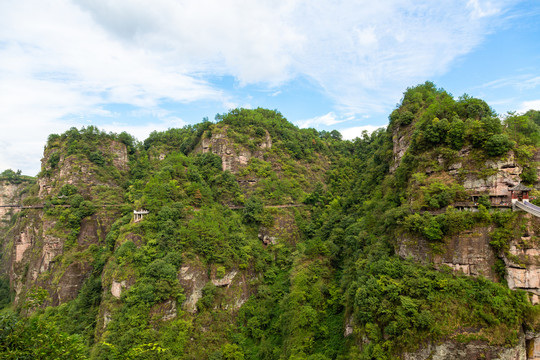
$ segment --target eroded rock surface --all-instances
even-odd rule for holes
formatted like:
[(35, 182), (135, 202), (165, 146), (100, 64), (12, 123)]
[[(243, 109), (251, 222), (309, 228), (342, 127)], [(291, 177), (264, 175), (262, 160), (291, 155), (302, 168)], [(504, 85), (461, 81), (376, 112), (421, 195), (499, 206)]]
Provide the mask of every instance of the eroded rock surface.
[(202, 296), (202, 289), (208, 281), (207, 269), (202, 266), (197, 264), (187, 264), (181, 267), (178, 277), (180, 284), (183, 288), (186, 299), (183, 306), (186, 311), (193, 313), (197, 311), (196, 305), (198, 301)]
[(250, 296), (253, 290), (250, 284), (251, 278), (245, 271), (240, 271), (236, 269), (232, 269), (221, 277), (216, 276), (216, 271), (215, 267), (208, 268), (197, 262), (191, 262), (182, 266), (179, 272), (178, 277), (180, 284), (183, 288), (186, 299), (182, 305), (183, 309), (188, 312), (193, 313), (197, 312), (197, 303), (203, 295), (203, 289), (206, 284), (210, 282), (215, 286), (220, 288), (219, 295), (219, 299), (216, 306), (223, 309), (236, 310), (240, 308)]
[(438, 344), (429, 344), (416, 352), (406, 353), (402, 356), (404, 360), (473, 360), (483, 359), (500, 360), (528, 360), (525, 339), (523, 336), (522, 340), (518, 346), (512, 348), (508, 348), (496, 346), (491, 346), (481, 342), (472, 342), (465, 344), (457, 342), (449, 341)]
[(206, 137), (203, 138), (195, 151), (205, 153), (210, 152), (220, 156), (222, 160), (222, 165), (223, 171), (229, 171), (236, 174), (241, 168), (247, 166), (249, 161), (253, 157), (263, 159), (264, 152), (272, 147), (272, 141), (269, 133), (265, 129), (265, 137), (263, 141), (257, 145), (257, 150), (252, 150), (234, 143), (227, 135), (227, 127), (224, 127), (215, 132), (219, 129), (215, 129), (210, 138)]
[(13, 184), (7, 181), (0, 181), (0, 222), (9, 222), (11, 218), (11, 215), (21, 210), (17, 208), (3, 207), (9, 205), (19, 205), (21, 200), (20, 195), (21, 189), (27, 184)]
[(490, 240), (489, 236), (490, 228), (486, 227), (482, 227), (469, 231), (465, 231), (451, 237), (443, 246), (441, 252), (434, 252), (427, 240), (417, 237), (402, 237), (398, 242), (398, 254), (403, 258), (412, 258), (416, 261), (423, 263), (431, 262), (437, 267), (445, 265), (450, 267), (457, 272), (461, 272), (467, 275), (478, 276), (483, 276), (494, 281), (499, 280), (493, 269), (496, 259), (493, 249), (489, 244)]

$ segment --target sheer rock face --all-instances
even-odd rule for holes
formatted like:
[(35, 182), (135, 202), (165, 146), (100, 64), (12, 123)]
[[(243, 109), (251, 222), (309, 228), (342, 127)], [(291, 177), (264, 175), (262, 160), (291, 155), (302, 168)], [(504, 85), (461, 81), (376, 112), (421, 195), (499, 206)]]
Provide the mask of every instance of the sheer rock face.
[(263, 154), (272, 147), (272, 141), (269, 133), (265, 129), (265, 137), (262, 142), (256, 145), (256, 149), (250, 149), (244, 146), (238, 144), (228, 137), (228, 127), (214, 127), (211, 137), (204, 136), (199, 145), (196, 147), (195, 152), (205, 153), (210, 152), (220, 156), (222, 160), (222, 165), (223, 171), (229, 171), (233, 173), (237, 173), (242, 168), (248, 165), (249, 160), (253, 157), (263, 159)]
[(197, 302), (203, 297), (203, 289), (209, 282), (220, 289), (218, 299), (215, 303), (218, 308), (235, 311), (239, 309), (248, 299), (254, 291), (251, 281), (255, 279), (250, 276), (248, 272), (235, 269), (231, 269), (222, 276), (218, 276), (215, 266), (209, 267), (196, 261), (191, 261), (184, 264), (181, 268), (178, 274), (178, 280), (183, 289), (186, 299), (182, 305), (183, 309), (188, 312), (193, 313), (197, 313)]
[[(80, 224), (80, 230), (74, 244), (65, 244), (70, 230), (60, 225), (58, 213), (49, 215), (43, 208), (25, 209), (14, 225), (5, 236), (2, 264), (15, 291), (15, 303), (23, 301), (28, 290), (36, 286), (45, 288), (49, 293), (49, 301), (44, 305), (59, 305), (75, 298), (84, 282), (91, 274), (93, 258), (87, 250), (91, 245), (101, 243), (118, 213), (117, 208), (102, 208), (98, 206), (95, 214), (83, 219)], [(33, 203), (41, 205), (49, 201), (58, 199), (58, 195), (62, 186), (69, 184), (74, 185), (82, 196), (97, 206), (97, 197), (96, 186), (111, 192), (118, 189), (118, 194), (122, 194), (121, 181), (101, 169), (82, 154), (67, 155), (64, 142), (53, 147), (45, 149), (42, 167), (44, 175), (39, 178), (34, 192), (27, 196), (34, 196)], [(127, 149), (123, 143), (106, 139), (97, 148), (107, 158), (108, 164), (114, 166), (120, 175), (128, 171)], [(9, 187), (5, 192), (8, 196), (0, 197), (0, 202), (9, 201), (17, 196), (17, 187)], [(53, 153), (58, 153), (59, 159), (57, 165), (52, 168), (49, 160)], [(4, 187), (0, 186), (1, 194)], [(69, 256), (64, 256), (69, 251)]]
[[(91, 162), (80, 154), (70, 155), (62, 148), (45, 149), (41, 164), (42, 169), (47, 169), (52, 170), (50, 176), (43, 176), (38, 179), (39, 189), (39, 197), (43, 198), (48, 195), (55, 195), (58, 190), (58, 185), (62, 186), (67, 184), (84, 187), (101, 185), (110, 186), (119, 186), (114, 179), (110, 178), (104, 179), (99, 177), (96, 171), (96, 165)], [(125, 173), (129, 170), (127, 149), (124, 143), (110, 140), (106, 145), (99, 146), (97, 150), (106, 155), (111, 160), (111, 164), (121, 173)], [(49, 159), (55, 153), (59, 153), (59, 158), (58, 167), (54, 169), (50, 169)]]
[(0, 222), (10, 222), (12, 214), (16, 213), (21, 210), (17, 208), (2, 207), (8, 205), (16, 205), (20, 204), (21, 199), (20, 192), (26, 185), (25, 183), (17, 184), (13, 184), (7, 181), (0, 181)]
[(448, 341), (437, 344), (431, 343), (415, 352), (403, 354), (403, 360), (452, 360), (456, 359), (469, 360), (485, 359), (498, 360), (522, 360), (535, 359), (537, 358), (527, 356), (527, 343), (524, 336), (522, 338), (520, 344), (512, 348), (508, 348), (488, 345), (482, 342), (471, 342), (466, 344), (452, 341)]
[(448, 266), (457, 272), (461, 272), (467, 275), (476, 276), (482, 276), (494, 281), (498, 281), (498, 277), (494, 270), (494, 266), (496, 259), (496, 255), (489, 243), (490, 242), (489, 233), (492, 229), (488, 227), (480, 227), (470, 231), (465, 231), (451, 237), (443, 246), (440, 252), (434, 252), (426, 240), (418, 237), (402, 237), (398, 243), (398, 254), (403, 258), (411, 257), (416, 261), (424, 263), (431, 262), (437, 267)]
[(206, 269), (201, 264), (187, 264), (181, 267), (178, 277), (180, 284), (184, 290), (184, 294), (186, 299), (183, 305), (185, 310), (191, 313), (195, 313), (197, 309), (196, 305), (198, 301), (202, 296), (202, 290), (208, 281), (208, 277)]
[[(473, 193), (485, 193), (493, 195), (506, 196), (510, 195), (508, 188), (516, 186), (521, 181), (520, 176), (522, 169), (516, 162), (513, 152), (509, 152), (506, 158), (497, 160), (487, 160), (480, 169), (491, 172), (491, 175), (483, 177), (473, 172), (469, 172), (464, 176), (463, 185), (465, 189)], [(469, 154), (469, 150), (459, 154), (459, 158), (466, 158)], [(458, 172), (448, 171), (455, 176), (459, 176)]]
[(410, 145), (413, 126), (407, 126), (403, 127), (397, 126), (392, 129), (393, 153), (393, 161), (390, 165), (390, 173), (393, 173), (399, 166), (403, 157), (407, 151)]
[(503, 257), (506, 267), (507, 274), (506, 278), (509, 288), (514, 289), (518, 288), (528, 291), (531, 295), (532, 304), (538, 304), (540, 299), (540, 219), (529, 214), (524, 214), (525, 224), (521, 238), (513, 239), (509, 246), (508, 254)]
[(437, 268), (445, 265), (451, 267), (454, 271), (463, 273), (472, 276), (482, 276), (494, 281), (500, 281), (499, 277), (495, 271), (495, 263), (501, 256), (506, 266), (506, 280), (510, 289), (521, 289), (527, 291), (533, 304), (539, 303), (540, 297), (540, 241), (535, 239), (540, 239), (540, 219), (528, 214), (521, 214), (525, 223), (523, 237), (511, 239), (507, 255), (497, 254), (489, 244), (490, 240), (490, 234), (495, 228), (489, 227), (478, 227), (468, 231), (464, 231), (447, 239), (440, 251), (434, 252), (428, 241), (422, 238), (402, 235), (398, 240), (397, 251), (402, 258), (410, 258), (423, 263), (433, 263)]
[[(483, 276), (493, 281), (500, 281), (499, 276), (494, 270), (497, 259), (502, 259), (506, 266), (506, 279), (510, 289), (522, 289), (528, 291), (532, 302), (537, 304), (540, 299), (540, 241), (536, 241), (540, 236), (540, 219), (524, 213), (519, 216), (525, 218), (526, 228), (521, 235), (517, 235), (509, 244), (509, 251), (505, 254), (497, 254), (489, 244), (491, 240), (490, 234), (495, 228), (477, 227), (471, 231), (465, 231), (447, 238), (438, 251), (435, 253), (427, 240), (408, 234), (401, 234), (395, 249), (402, 258), (410, 257), (419, 262), (432, 263), (437, 267), (448, 266), (457, 272), (472, 276)], [(457, 154), (447, 161), (440, 156), (431, 163), (435, 164), (424, 170), (427, 176), (461, 184), (468, 193), (477, 195), (482, 194), (498, 196), (496, 201), (508, 205), (510, 196), (509, 188), (513, 187), (520, 183), (523, 169), (517, 162), (514, 154), (511, 150), (501, 158), (479, 161), (480, 157), (476, 156), (472, 147), (464, 147)], [(398, 167), (410, 144), (410, 135), (407, 131), (408, 127), (393, 128), (394, 158), (392, 171)], [(540, 151), (535, 154), (534, 159), (540, 159)]]

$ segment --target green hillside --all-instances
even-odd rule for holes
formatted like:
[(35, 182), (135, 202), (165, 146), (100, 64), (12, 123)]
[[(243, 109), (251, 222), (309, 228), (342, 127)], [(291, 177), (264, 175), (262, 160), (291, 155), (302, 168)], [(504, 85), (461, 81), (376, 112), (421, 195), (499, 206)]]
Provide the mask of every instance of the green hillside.
[[(428, 345), (442, 343), (475, 344), (495, 353), (521, 345), (526, 332), (539, 333), (539, 308), (525, 290), (511, 290), (507, 270), (511, 262), (527, 268), (532, 260), (519, 258), (511, 244), (527, 241), (525, 248), (536, 248), (537, 220), (492, 204), (489, 191), (474, 185), (488, 183), (511, 162), (520, 171), (505, 178), (537, 188), (540, 139), (540, 117), (536, 111), (500, 117), (483, 101), (465, 95), (456, 99), (429, 81), (406, 91), (400, 104), (389, 116), (389, 127), (347, 142), (339, 133), (297, 128), (276, 111), (236, 109), (199, 124), (150, 134), (141, 144), (128, 134), (109, 134), (90, 127), (50, 136), (45, 150), (42, 170), (35, 183), (28, 180), (23, 203), (43, 205), (43, 209), (23, 209), (11, 218), (2, 233), (2, 268), (12, 292), (0, 291), (7, 305), (0, 317), (0, 352), (9, 358), (174, 359), (397, 359)], [(494, 262), (490, 273), (470, 277), (439, 261), (459, 235), (477, 238), (485, 232)], [(412, 244), (425, 244), (424, 259), (401, 254)], [(471, 202), (471, 196), (478, 196), (473, 211), (458, 211), (458, 204)], [(134, 210), (143, 212), (141, 221), (134, 221)], [(19, 180), (14, 171), (1, 174)]]

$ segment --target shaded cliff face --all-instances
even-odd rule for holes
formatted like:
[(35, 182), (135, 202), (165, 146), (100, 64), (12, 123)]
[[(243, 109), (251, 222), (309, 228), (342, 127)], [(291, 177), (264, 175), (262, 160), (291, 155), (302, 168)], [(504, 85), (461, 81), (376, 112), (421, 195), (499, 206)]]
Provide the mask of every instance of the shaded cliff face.
[[(104, 137), (98, 141), (86, 153), (74, 147), (69, 148), (69, 139), (57, 139), (46, 148), (42, 162), (42, 171), (36, 186), (26, 197), (24, 204), (35, 207), (22, 210), (17, 221), (5, 236), (4, 248), (10, 256), (3, 259), (3, 263), (9, 263), (9, 277), (16, 294), (15, 300), (16, 304), (22, 303), (30, 289), (41, 287), (47, 290), (49, 297), (45, 304), (59, 305), (75, 298), (93, 267), (95, 247), (103, 242), (111, 224), (118, 215), (118, 205), (123, 202), (123, 191), (121, 185), (128, 169), (126, 148), (124, 144)], [(110, 208), (104, 205), (115, 205)]]
[(3, 226), (10, 221), (13, 214), (20, 210), (16, 208), (3, 207), (9, 205), (19, 205), (21, 202), (21, 192), (27, 185), (26, 183), (14, 184), (8, 181), (4, 181), (0, 180), (0, 224)]
[(467, 343), (463, 343), (448, 341), (438, 344), (431, 344), (414, 353), (404, 353), (403, 360), (451, 360), (455, 359), (470, 360), (484, 359), (503, 360), (518, 360), (537, 359), (537, 357), (528, 357), (527, 346), (524, 337), (518, 346), (510, 348), (498, 346), (490, 346), (479, 341), (475, 341)]
[(392, 127), (393, 160), (390, 166), (390, 172), (393, 173), (400, 165), (402, 160), (405, 155), (411, 144), (411, 138), (413, 130), (414, 130), (412, 126), (402, 126), (396, 125)]
[(509, 245), (508, 251), (503, 257), (507, 273), (506, 278), (509, 288), (514, 289), (522, 289), (530, 293), (533, 304), (540, 304), (540, 219), (529, 214), (523, 214), (523, 219), (519, 236), (514, 237), (511, 241)]
[[(12, 260), (11, 256), (14, 245), (12, 240), (5, 235), (13, 224), (15, 217), (19, 214), (21, 209), (17, 207), (9, 207), (12, 205), (21, 205), (27, 191), (24, 191), (30, 186), (27, 182), (17, 183), (13, 183), (9, 181), (0, 181), (0, 240), (2, 240), (2, 247), (0, 250), (0, 268), (2, 269), (2, 273), (9, 274)], [(20, 261), (24, 252), (29, 247), (29, 241), (25, 238), (15, 251), (15, 261)]]
[[(395, 251), (401, 258), (432, 265), (439, 270), (447, 271), (451, 269), (454, 274), (486, 278), (492, 281), (506, 283), (509, 289), (526, 291), (531, 304), (539, 304), (540, 276), (540, 248), (538, 227), (540, 219), (512, 208), (509, 189), (523, 182), (538, 185), (538, 142), (534, 136), (527, 138), (528, 134), (538, 132), (538, 126), (529, 119), (516, 116), (501, 121), (483, 101), (465, 96), (456, 100), (440, 89), (429, 88), (432, 84), (427, 83), (414, 88), (408, 89), (401, 104), (390, 116), (390, 131), (393, 147), (389, 178), (402, 186), (401, 210), (406, 214), (401, 218), (394, 234)], [(521, 344), (512, 350), (497, 349), (480, 342), (463, 343), (448, 341), (422, 346), (419, 351), (405, 355), (405, 359), (449, 359), (453, 358), (474, 359), (480, 356), (496, 359), (538, 359), (538, 353), (535, 349), (540, 345), (539, 333), (520, 334)], [(526, 124), (533, 131), (520, 133), (520, 124)], [(516, 129), (512, 134), (508, 128)]]
[(496, 253), (489, 243), (490, 239), (489, 233), (494, 229), (487, 227), (479, 227), (472, 230), (464, 231), (447, 239), (442, 246), (435, 249), (427, 240), (421, 237), (410, 237), (407, 235), (402, 236), (398, 241), (398, 254), (403, 258), (410, 258), (422, 263), (433, 263), (438, 269), (445, 265), (451, 268), (456, 272), (460, 272), (466, 275), (475, 276), (482, 276), (494, 281), (499, 281), (499, 278), (494, 269), (494, 266), (497, 259)]
[(229, 126), (214, 126), (211, 132), (205, 132), (200, 143), (195, 149), (195, 153), (199, 152), (204, 153), (210, 152), (220, 156), (222, 160), (223, 171), (229, 171), (235, 174), (242, 168), (247, 166), (251, 158), (255, 158), (263, 160), (263, 156), (272, 146), (272, 141), (269, 133), (265, 129), (264, 138), (257, 142), (253, 142), (254, 139), (249, 139), (252, 143), (251, 149), (249, 146), (243, 146), (233, 141), (228, 135)]

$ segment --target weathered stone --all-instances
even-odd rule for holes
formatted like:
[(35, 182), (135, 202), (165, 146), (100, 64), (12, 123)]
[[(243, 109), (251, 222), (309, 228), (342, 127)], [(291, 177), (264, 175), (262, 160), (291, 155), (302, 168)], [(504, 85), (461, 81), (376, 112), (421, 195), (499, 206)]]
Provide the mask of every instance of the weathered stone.
[(31, 247), (32, 243), (31, 237), (28, 233), (29, 228), (27, 231), (21, 233), (19, 238), (17, 242), (15, 244), (15, 262), (20, 262), (23, 258), (24, 254), (27, 249)]
[(19, 212), (21, 210), (18, 208), (14, 208), (2, 207), (8, 205), (19, 205), (21, 200), (19, 194), (21, 190), (26, 184), (12, 184), (6, 181), (0, 181), (0, 221), (4, 221), (9, 222), (11, 218), (11, 214)]
[(210, 138), (204, 137), (194, 151), (205, 153), (210, 152), (220, 156), (222, 160), (222, 167), (223, 171), (229, 171), (236, 174), (241, 168), (247, 166), (252, 157), (263, 159), (263, 155), (272, 145), (272, 141), (269, 133), (265, 129), (265, 137), (261, 143), (259, 143), (256, 150), (251, 150), (234, 143), (227, 135), (227, 126), (219, 129), (214, 129)]
[(238, 272), (237, 270), (232, 270), (232, 271), (224, 275), (223, 278), (214, 278), (211, 280), (214, 285), (220, 287), (229, 286)]
[(202, 265), (196, 264), (187, 264), (181, 267), (178, 277), (180, 284), (183, 288), (186, 299), (183, 306), (186, 311), (193, 313), (197, 311), (196, 303), (202, 296), (202, 289), (208, 281), (207, 270)]
[(348, 337), (349, 336), (353, 333), (354, 329), (353, 324), (353, 317), (351, 316), (349, 316), (346, 322), (344, 332), (344, 337)]
[(152, 307), (150, 311), (150, 315), (154, 321), (167, 321), (175, 319), (177, 316), (177, 305), (175, 300), (170, 299), (162, 303), (157, 304)]
[(390, 165), (390, 172), (393, 173), (399, 166), (403, 157), (407, 151), (410, 145), (410, 132), (401, 128), (395, 128), (393, 131), (393, 161)]
[(512, 267), (507, 267), (507, 280), (509, 288), (513, 289), (517, 288), (526, 289), (540, 291), (540, 269), (535, 266), (531, 266), (524, 269)]
[(74, 299), (76, 298), (82, 285), (89, 275), (92, 267), (87, 262), (76, 261), (69, 265), (64, 272), (58, 283), (58, 287), (53, 295), (53, 306), (58, 305)]
[(111, 293), (114, 297), (119, 299), (121, 296), (123, 288), (126, 288), (126, 282), (124, 281), (118, 282), (113, 280), (112, 284), (111, 285), (111, 290), (110, 288)]
[(526, 344), (527, 360), (540, 360), (540, 334), (531, 333), (527, 333), (526, 336)]
[(403, 258), (411, 258), (418, 262), (427, 263), (432, 262), (436, 267), (444, 265), (448, 266), (457, 272), (461, 272), (467, 275), (476, 276), (480, 275), (495, 281), (499, 280), (493, 269), (496, 258), (493, 248), (489, 244), (490, 240), (489, 233), (492, 229), (487, 227), (480, 227), (470, 231), (462, 232), (449, 238), (444, 245), (441, 253), (434, 253), (425, 239), (418, 237), (402, 237), (398, 242), (397, 252)]
[(418, 351), (403, 354), (403, 360), (456, 360), (454, 359), (467, 360), (487, 359), (496, 360), (528, 360), (525, 342), (525, 338), (523, 336), (520, 344), (512, 348), (508, 348), (497, 346), (491, 346), (488, 344), (476, 341), (464, 344), (458, 342), (448, 341), (437, 344), (430, 343), (423, 347)]

